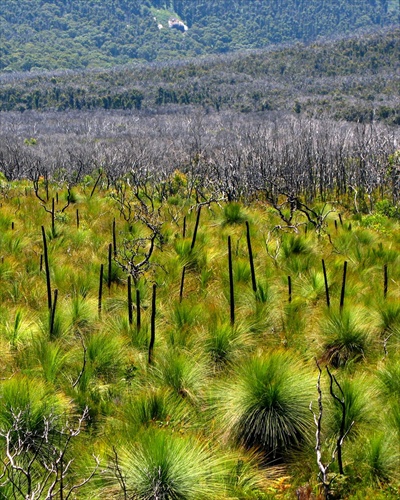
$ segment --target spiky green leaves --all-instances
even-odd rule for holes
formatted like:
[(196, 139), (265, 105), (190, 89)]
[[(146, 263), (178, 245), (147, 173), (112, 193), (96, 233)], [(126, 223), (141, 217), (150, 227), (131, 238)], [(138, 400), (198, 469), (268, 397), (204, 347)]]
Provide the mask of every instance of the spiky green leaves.
[(255, 447), (261, 449), (271, 460), (282, 456), (288, 450), (299, 445), (305, 439), (309, 428), (310, 420), (309, 404), (312, 392), (312, 384), (308, 376), (297, 361), (285, 352), (278, 351), (251, 358), (238, 368), (236, 377), (224, 387), (219, 395), (222, 401), (222, 418), (230, 436), (247, 447)]
[(321, 323), (321, 332), (323, 336), (323, 360), (335, 367), (339, 367), (344, 366), (350, 362), (354, 362), (359, 361), (364, 358), (370, 343), (370, 323), (363, 313), (357, 310), (349, 310), (345, 309), (342, 311), (328, 311), (326, 316)]
[(212, 453), (196, 440), (172, 434), (165, 431), (152, 429), (143, 433), (136, 442), (132, 443), (122, 451), (118, 461), (125, 478), (125, 485), (130, 498), (138, 500), (197, 500), (219, 498), (219, 494), (223, 488), (221, 478), (221, 461), (215, 458)]

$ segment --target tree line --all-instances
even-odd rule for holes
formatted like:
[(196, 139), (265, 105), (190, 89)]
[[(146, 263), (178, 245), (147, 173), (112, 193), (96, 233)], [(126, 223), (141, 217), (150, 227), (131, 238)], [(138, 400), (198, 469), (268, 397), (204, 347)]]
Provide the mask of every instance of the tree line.
[(72, 185), (85, 181), (85, 177), (98, 178), (109, 186), (128, 176), (138, 186), (152, 186), (154, 196), (161, 201), (174, 194), (174, 172), (179, 171), (188, 179), (183, 196), (192, 196), (195, 190), (199, 200), (222, 197), (230, 201), (261, 199), (275, 204), (282, 195), (312, 203), (317, 200), (339, 202), (367, 212), (374, 209), (376, 203), (384, 198), (395, 206), (400, 196), (400, 176), (399, 131), (377, 123), (367, 124), (352, 124), (324, 119), (309, 119), (297, 116), (271, 113), (246, 115), (229, 112), (214, 113), (160, 114), (97, 111), (90, 112), (46, 113), (5, 114), (1, 125), (0, 168), (5, 180), (51, 178)]

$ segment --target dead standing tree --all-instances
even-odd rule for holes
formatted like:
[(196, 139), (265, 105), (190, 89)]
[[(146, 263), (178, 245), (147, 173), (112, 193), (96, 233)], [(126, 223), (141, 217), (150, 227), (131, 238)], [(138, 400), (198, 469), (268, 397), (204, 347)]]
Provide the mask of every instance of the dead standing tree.
[(44, 498), (66, 500), (76, 495), (78, 490), (87, 484), (95, 475), (100, 463), (98, 457), (94, 456), (95, 465), (85, 478), (74, 482), (72, 469), (74, 460), (71, 449), (76, 438), (80, 435), (89, 416), (89, 411), (86, 407), (74, 426), (69, 420), (61, 424), (59, 415), (51, 413), (43, 418), (42, 425), (38, 425), (36, 429), (30, 429), (27, 425), (27, 418), (29, 421), (29, 408), (22, 410), (11, 410), (11, 420), (8, 428), (0, 428), (0, 437), (5, 443), (5, 456), (2, 460), (2, 470), (0, 474), (0, 488), (7, 492), (7, 498), (23, 498), (29, 500), (34, 500)]
[[(331, 474), (329, 470), (335, 459), (337, 459), (339, 472), (340, 476), (344, 474), (344, 470), (342, 458), (342, 449), (344, 441), (354, 424), (354, 420), (345, 430), (346, 414), (346, 403), (344, 394), (342, 388), (334, 375), (330, 371), (328, 367), (326, 368), (330, 381), (329, 389), (331, 397), (340, 405), (342, 415), (341, 420), (340, 429), (337, 437), (335, 446), (332, 452), (331, 459), (328, 463), (323, 464), (322, 443), (322, 427), (323, 409), (322, 396), (321, 381), (322, 369), (317, 361), (318, 375), (317, 385), (318, 399), (318, 414), (315, 413), (312, 407), (312, 402), (310, 403), (309, 408), (313, 416), (316, 429), (316, 444), (315, 448), (318, 468), (319, 472), (318, 476), (321, 481), (325, 499), (328, 500), (332, 498), (332, 484), (337, 476)], [(335, 393), (335, 387), (339, 394)]]
[(114, 184), (113, 198), (117, 206), (121, 216), (127, 223), (128, 230), (124, 232), (122, 242), (119, 246), (117, 254), (114, 258), (115, 262), (130, 276), (136, 285), (141, 276), (151, 268), (152, 264), (150, 260), (155, 248), (163, 245), (163, 236), (161, 231), (162, 223), (160, 212), (160, 208), (155, 208), (154, 199), (151, 192), (149, 194), (147, 182), (144, 189), (138, 182), (132, 183), (130, 178), (126, 178)]

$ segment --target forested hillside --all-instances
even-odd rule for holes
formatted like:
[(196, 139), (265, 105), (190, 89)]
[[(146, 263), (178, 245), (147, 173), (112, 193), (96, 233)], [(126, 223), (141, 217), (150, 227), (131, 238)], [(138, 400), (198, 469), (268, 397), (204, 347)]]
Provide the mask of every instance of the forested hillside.
[(54, 110), (127, 109), (176, 112), (178, 107), (187, 110), (191, 107), (220, 111), (229, 109), (242, 112), (277, 111), (288, 111), (311, 116), (324, 116), (358, 122), (383, 121), (397, 125), (400, 121), (400, 30), (396, 28), (367, 36), (344, 39), (334, 42), (323, 42), (308, 44), (298, 44), (285, 48), (277, 48), (207, 57), (202, 59), (126, 66), (119, 69), (90, 70), (77, 72), (65, 71), (41, 73), (4, 74), (0, 76), (0, 111)]
[[(61, 68), (76, 69), (111, 66), (128, 63), (134, 60), (151, 61), (253, 48), (262, 48), (272, 44), (297, 41), (309, 41), (321, 36), (330, 37), (353, 32), (360, 29), (368, 29), (399, 23), (399, 3), (394, 0), (339, 0), (334, 2), (291, 0), (285, 2), (274, 0), (241, 2), (236, 0), (209, 2), (197, 0), (180, 1), (140, 0), (47, 0), (2, 0), (0, 7), (0, 71), (28, 71), (36, 69), (52, 70)], [(167, 22), (172, 18), (183, 22), (171, 28)]]

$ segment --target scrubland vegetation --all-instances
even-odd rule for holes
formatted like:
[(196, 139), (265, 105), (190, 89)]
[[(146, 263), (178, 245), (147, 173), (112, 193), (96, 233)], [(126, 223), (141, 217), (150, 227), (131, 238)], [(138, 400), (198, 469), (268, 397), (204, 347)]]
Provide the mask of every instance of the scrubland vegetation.
[(0, 393), (1, 498), (232, 499), (318, 498), (399, 499), (400, 373), (399, 149), (398, 130), (378, 125), (350, 124), (271, 115), (255, 116), (243, 123), (241, 115), (229, 114), (144, 116), (128, 114), (73, 115), (4, 115), (1, 131), (0, 242), (0, 339), (2, 354)]

